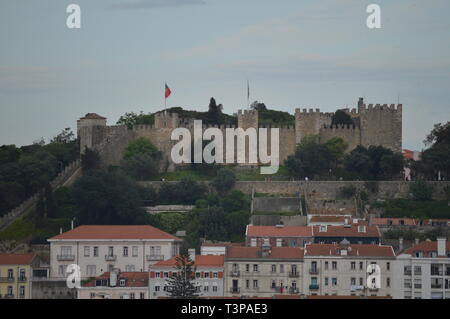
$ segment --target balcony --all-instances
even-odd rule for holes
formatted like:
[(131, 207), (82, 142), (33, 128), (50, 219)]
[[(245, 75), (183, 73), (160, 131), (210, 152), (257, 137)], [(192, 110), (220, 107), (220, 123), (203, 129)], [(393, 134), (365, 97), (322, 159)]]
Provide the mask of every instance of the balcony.
[(57, 261), (74, 261), (75, 259), (75, 255), (57, 255)]
[(417, 289), (421, 289), (422, 288), (422, 284), (414, 284), (414, 288)]
[(146, 260), (149, 261), (159, 261), (164, 260), (164, 255), (146, 255)]
[(319, 289), (319, 285), (317, 284), (310, 284), (309, 287), (310, 290), (318, 290)]
[(351, 291), (359, 291), (364, 290), (364, 286), (362, 285), (351, 285), (350, 288)]
[(289, 277), (294, 278), (298, 278), (299, 276), (299, 272), (295, 271), (296, 272), (289, 272)]
[(240, 271), (238, 270), (232, 270), (234, 271), (230, 271), (230, 276), (233, 277), (239, 277), (240, 275)]
[(19, 276), (18, 278), (18, 282), (26, 282), (27, 280), (26, 276)]
[(443, 271), (441, 270), (433, 270), (432, 268), (431, 272), (431, 276), (441, 276), (443, 275)]
[(14, 294), (6, 294), (8, 295), (4, 295), (4, 299), (14, 299)]
[(320, 271), (316, 268), (311, 268), (309, 271), (310, 274), (318, 274), (319, 272)]
[(10, 282), (14, 282), (15, 278), (13, 277), (0, 277), (0, 282), (5, 283)]
[(117, 257), (116, 255), (105, 255), (105, 260), (108, 261), (116, 261)]
[(404, 273), (404, 275), (409, 276), (413, 275), (412, 274), (412, 271), (410, 270), (405, 270)]
[(230, 289), (230, 293), (235, 294), (240, 293), (240, 288), (238, 287), (233, 287)]
[(299, 289), (298, 288), (290, 287), (289, 289), (289, 293), (292, 294), (297, 294), (299, 293)]
[(431, 284), (431, 289), (442, 289), (443, 285), (441, 284)]

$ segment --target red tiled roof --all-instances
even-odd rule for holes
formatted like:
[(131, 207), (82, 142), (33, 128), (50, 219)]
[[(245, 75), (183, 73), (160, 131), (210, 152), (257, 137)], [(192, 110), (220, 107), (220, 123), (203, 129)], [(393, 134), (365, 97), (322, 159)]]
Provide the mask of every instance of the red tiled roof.
[[(148, 282), (149, 272), (124, 272), (118, 274), (117, 279), (117, 283), (116, 287), (120, 287), (119, 282), (120, 279), (126, 279), (125, 287), (144, 287), (148, 286)], [(106, 272), (101, 275), (90, 281), (84, 284), (83, 287), (95, 287), (96, 280), (107, 280), (111, 277), (109, 272)]]
[(411, 218), (372, 218), (371, 222), (372, 222), (373, 225), (379, 225), (386, 226), (391, 224), (396, 226), (398, 225), (402, 225), (401, 223), (403, 220), (403, 225), (410, 226), (415, 226), (416, 224), (416, 220)]
[[(423, 252), (426, 256), (431, 252), (437, 252), (437, 241), (425, 241), (406, 249), (404, 253), (413, 255), (416, 252)], [(446, 252), (450, 252), (450, 241), (446, 241)]]
[(95, 113), (88, 113), (83, 117), (79, 119), (106, 119), (106, 118), (99, 115)]
[(365, 226), (365, 232), (359, 232), (357, 227), (361, 224), (352, 224), (349, 226), (326, 226), (326, 231), (320, 231), (320, 226), (313, 226), (313, 236), (316, 237), (381, 237), (379, 230), (377, 226), (371, 226), (365, 225), (362, 222), (361, 225)]
[(305, 244), (305, 256), (341, 256), (340, 250), (345, 249), (347, 250), (347, 256), (358, 256), (391, 257), (395, 257), (395, 254), (393, 250), (392, 246), (388, 246), (367, 244), (339, 245), (341, 244)]
[(367, 299), (392, 299), (392, 297), (390, 296), (346, 296), (326, 295), (310, 295), (305, 297), (307, 298), (305, 299)]
[(351, 217), (341, 216), (330, 216), (326, 215), (322, 216), (317, 216), (317, 215), (311, 217), (310, 222), (340, 222), (344, 223), (346, 219), (350, 221), (352, 221), (352, 219)]
[(250, 237), (312, 237), (312, 228), (309, 226), (285, 226), (281, 227), (273, 226), (259, 226), (247, 225), (247, 231), (246, 235)]
[(31, 264), (36, 255), (34, 253), (30, 253), (28, 254), (0, 254), (0, 265), (27, 265)]
[[(196, 255), (195, 259), (194, 266), (199, 267), (223, 267), (224, 265), (224, 256), (222, 255)], [(153, 265), (152, 268), (155, 267), (172, 267), (176, 266), (176, 257), (164, 261), (160, 261)]]
[(270, 252), (266, 257), (262, 257), (261, 252), (263, 252), (263, 249), (259, 247), (230, 247), (227, 251), (226, 258), (263, 258), (284, 259), (302, 259), (304, 254), (303, 248), (295, 247), (273, 247), (268, 251)]
[(122, 240), (129, 239), (151, 239), (182, 240), (177, 237), (167, 233), (150, 225), (104, 225), (86, 225), (84, 226), (80, 226), (74, 229), (53, 237), (49, 239), (49, 241), (56, 240), (82, 240), (93, 239), (91, 240), (116, 239)]

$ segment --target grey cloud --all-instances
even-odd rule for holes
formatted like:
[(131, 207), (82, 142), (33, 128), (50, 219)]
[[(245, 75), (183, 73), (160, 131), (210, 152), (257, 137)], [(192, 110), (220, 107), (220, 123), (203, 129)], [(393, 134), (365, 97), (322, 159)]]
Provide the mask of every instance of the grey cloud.
[[(146, 9), (155, 8), (176, 7), (192, 5), (204, 5), (206, 2), (203, 0), (121, 0), (120, 3), (111, 4), (110, 8), (121, 9)], [(120, 1), (115, 1), (118, 2)]]

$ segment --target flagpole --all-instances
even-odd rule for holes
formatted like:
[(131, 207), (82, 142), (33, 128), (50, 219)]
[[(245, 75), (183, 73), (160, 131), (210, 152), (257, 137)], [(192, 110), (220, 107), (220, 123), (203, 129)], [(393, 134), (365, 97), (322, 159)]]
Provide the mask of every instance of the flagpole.
[(165, 104), (164, 110), (166, 111), (167, 108), (166, 103), (167, 99), (165, 95), (166, 87), (166, 83), (165, 81), (164, 88), (164, 106)]

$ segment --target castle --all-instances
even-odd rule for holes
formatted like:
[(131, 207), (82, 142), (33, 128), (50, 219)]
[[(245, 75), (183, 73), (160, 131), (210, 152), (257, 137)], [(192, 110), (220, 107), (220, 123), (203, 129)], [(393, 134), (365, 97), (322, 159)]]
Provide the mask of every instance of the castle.
[[(296, 146), (304, 136), (312, 134), (318, 135), (321, 144), (334, 137), (340, 137), (350, 145), (346, 151), (350, 151), (359, 145), (367, 147), (373, 145), (380, 145), (401, 153), (402, 145), (402, 104), (395, 105), (365, 104), (363, 98), (359, 98), (357, 108), (343, 110), (353, 118), (354, 125), (331, 125), (334, 112), (325, 113), (317, 109), (295, 109), (295, 126), (279, 127), (279, 152), (281, 165), (291, 155), (295, 153)], [(178, 114), (162, 111), (155, 114), (154, 125), (139, 125), (129, 129), (125, 126), (107, 126), (106, 118), (90, 112), (77, 121), (77, 130), (80, 143), (80, 151), (84, 152), (87, 147), (98, 151), (103, 163), (107, 165), (118, 165), (122, 159), (124, 150), (128, 143), (134, 139), (141, 137), (148, 138), (163, 154), (166, 169), (174, 169), (170, 159), (170, 152), (172, 147), (176, 142), (170, 139), (173, 128), (184, 127), (192, 131), (193, 127), (192, 120), (180, 119)], [(261, 127), (258, 122), (258, 110), (239, 110), (237, 114), (237, 127), (245, 129), (252, 127), (257, 128)], [(213, 126), (224, 130), (229, 126)], [(204, 130), (210, 126), (203, 126)]]

